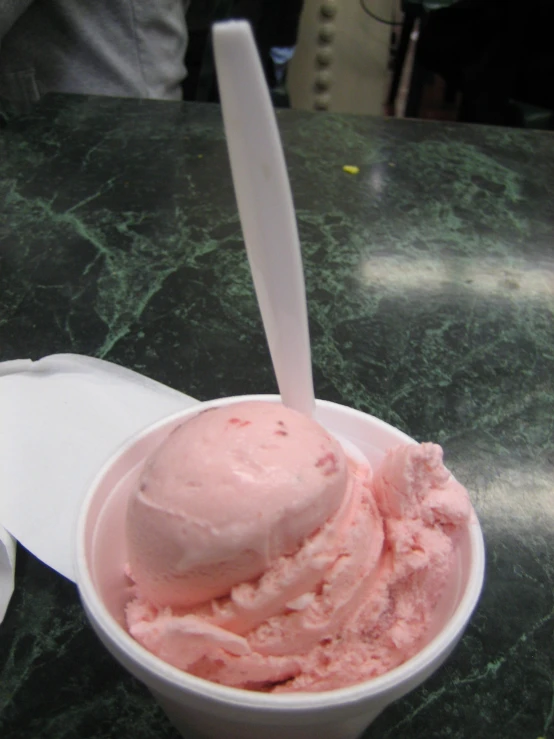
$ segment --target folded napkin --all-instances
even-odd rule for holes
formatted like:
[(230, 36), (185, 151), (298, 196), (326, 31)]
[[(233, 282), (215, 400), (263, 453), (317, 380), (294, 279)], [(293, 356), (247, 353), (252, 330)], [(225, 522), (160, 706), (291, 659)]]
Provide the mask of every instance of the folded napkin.
[(3, 621), (14, 587), (15, 555), (16, 549), (15, 539), (0, 525), (0, 623)]
[(166, 416), (194, 405), (197, 401), (188, 396), (130, 370), (111, 363), (79, 355), (61, 354), (46, 357), (38, 361), (20, 360), (0, 363), (0, 623), (3, 618), (13, 590), (15, 559), (15, 538), (36, 556), (64, 576), (73, 580), (73, 542), (76, 518), (83, 498), (95, 475), (114, 450), (128, 438), (148, 425)]

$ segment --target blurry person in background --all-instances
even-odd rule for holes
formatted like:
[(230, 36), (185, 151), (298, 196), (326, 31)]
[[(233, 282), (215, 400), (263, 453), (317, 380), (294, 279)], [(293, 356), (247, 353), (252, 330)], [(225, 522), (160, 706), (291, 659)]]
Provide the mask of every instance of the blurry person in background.
[(190, 36), (190, 45), (187, 61), (188, 74), (184, 87), (184, 99), (208, 102), (219, 102), (219, 97), (210, 35), (212, 22), (231, 18), (248, 20), (251, 26), (273, 102), (276, 106), (288, 107), (289, 101), (286, 85), (287, 67), (295, 51), (304, 0), (192, 0), (188, 16)]
[(184, 60), (187, 44), (186, 12), (190, 0), (0, 0), (0, 95), (21, 109), (25, 109), (47, 92), (58, 92), (175, 100), (182, 99), (182, 83), (186, 75)]
[(234, 11), (239, 17), (245, 17), (251, 21), (266, 77), (274, 104), (285, 107), (289, 106), (288, 94), (286, 88), (286, 78), (289, 64), (294, 54), (298, 35), (300, 19), (305, 0), (236, 0)]

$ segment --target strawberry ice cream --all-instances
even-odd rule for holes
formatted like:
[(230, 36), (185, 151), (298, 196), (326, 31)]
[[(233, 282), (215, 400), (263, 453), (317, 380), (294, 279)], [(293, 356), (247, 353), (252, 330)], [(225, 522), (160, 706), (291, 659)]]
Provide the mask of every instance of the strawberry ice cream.
[(432, 624), (434, 611), (455, 569), (457, 535), (469, 519), (471, 508), (466, 491), (442, 465), (442, 448), (433, 444), (410, 444), (390, 450), (377, 471), (348, 459), (339, 443), (317, 423), (279, 404), (250, 401), (206, 411), (176, 429), (145, 464), (139, 484), (130, 497), (127, 518), (129, 573), (136, 593), (125, 609), (130, 635), (161, 659), (192, 674), (229, 686), (274, 692), (319, 691), (343, 687), (375, 677), (404, 662), (419, 650)]

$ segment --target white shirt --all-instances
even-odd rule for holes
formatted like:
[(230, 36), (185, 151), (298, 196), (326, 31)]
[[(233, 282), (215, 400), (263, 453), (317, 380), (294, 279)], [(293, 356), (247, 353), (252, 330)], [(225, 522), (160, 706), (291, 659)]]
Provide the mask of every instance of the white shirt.
[(181, 84), (186, 75), (184, 60), (188, 39), (185, 16), (189, 0), (0, 0), (0, 95), (16, 103), (31, 103), (50, 91), (90, 94), (167, 99), (182, 98)]

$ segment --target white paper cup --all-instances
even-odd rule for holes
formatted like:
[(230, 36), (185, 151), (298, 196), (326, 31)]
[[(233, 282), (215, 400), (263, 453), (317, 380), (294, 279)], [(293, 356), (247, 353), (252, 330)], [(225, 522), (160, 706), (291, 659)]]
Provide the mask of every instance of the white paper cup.
[[(191, 737), (191, 728), (207, 739), (321, 739), (356, 739), (385, 707), (420, 684), (443, 663), (458, 642), (477, 603), (483, 583), (485, 558), (482, 533), (476, 517), (463, 532), (460, 541), (457, 573), (439, 604), (427, 642), (420, 652), (400, 666), (377, 678), (346, 688), (317, 693), (267, 694), (221, 686), (193, 676), (167, 664), (139, 645), (127, 632), (124, 625), (124, 607), (130, 595), (124, 569), (127, 559), (124, 525), (128, 495), (145, 459), (176, 426), (206, 408), (255, 399), (279, 402), (279, 396), (241, 396), (210, 401), (160, 421), (132, 438), (110, 458), (95, 479), (82, 506), (77, 528), (76, 559), (77, 583), (86, 613), (99, 638), (118, 661), (149, 688), (177, 729), (185, 736)], [(331, 402), (317, 401), (316, 417), (326, 428), (350, 440), (364, 453), (375, 469), (388, 448), (413, 440), (395, 428), (367, 414)]]

